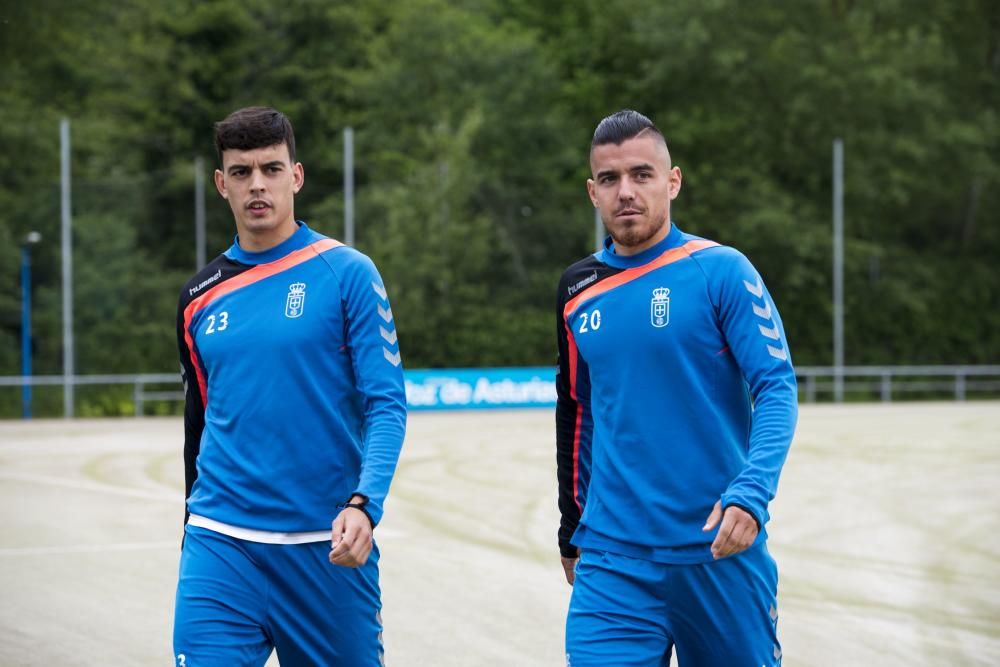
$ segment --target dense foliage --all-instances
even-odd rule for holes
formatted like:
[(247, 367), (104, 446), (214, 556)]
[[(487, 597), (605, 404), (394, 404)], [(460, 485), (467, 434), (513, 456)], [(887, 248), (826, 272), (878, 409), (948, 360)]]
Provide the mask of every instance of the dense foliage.
[[(999, 363), (1000, 335), (1000, 5), (990, 0), (758, 3), (735, 0), (680, 0), (663, 4), (629, 0), (415, 0), (368, 3), (244, 0), (105, 0), (83, 3), (37, 0), (6, 5), (0, 16), (0, 175), (0, 376), (20, 373), (18, 244), (31, 229), (45, 238), (34, 250), (35, 373), (61, 373), (58, 121), (72, 119), (77, 367), (79, 373), (164, 372), (175, 368), (174, 316), (178, 288), (194, 269), (193, 160), (199, 155), (212, 165), (211, 124), (239, 106), (264, 103), (285, 110), (295, 124), (307, 185), (296, 201), (296, 214), (329, 236), (342, 236), (342, 127), (356, 130), (357, 246), (376, 260), (391, 290), (407, 367), (553, 364), (554, 290), (560, 270), (593, 247), (593, 213), (584, 191), (590, 133), (600, 117), (625, 106), (640, 109), (659, 123), (686, 178), (673, 215), (684, 229), (738, 247), (759, 267), (780, 307), (797, 364), (829, 364), (831, 357), (831, 142), (842, 136), (846, 154), (846, 359), (851, 364)], [(233, 235), (232, 217), (209, 183), (209, 254), (224, 250)], [(8, 391), (0, 401), (13, 407), (16, 396)]]

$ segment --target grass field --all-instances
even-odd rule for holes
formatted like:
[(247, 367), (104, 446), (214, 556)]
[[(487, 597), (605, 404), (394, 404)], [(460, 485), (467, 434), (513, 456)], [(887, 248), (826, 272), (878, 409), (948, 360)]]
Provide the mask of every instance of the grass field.
[[(770, 548), (779, 565), (780, 635), (788, 667), (999, 665), (1000, 654), (1000, 402), (803, 406), (799, 428), (772, 511)], [(170, 665), (173, 598), (182, 522), (181, 422), (173, 419), (0, 422), (0, 665)], [(377, 540), (380, 544), (387, 665), (399, 667), (562, 666), (563, 622), (570, 589), (563, 580), (553, 537), (556, 525), (553, 418), (549, 411), (412, 413), (405, 448)]]

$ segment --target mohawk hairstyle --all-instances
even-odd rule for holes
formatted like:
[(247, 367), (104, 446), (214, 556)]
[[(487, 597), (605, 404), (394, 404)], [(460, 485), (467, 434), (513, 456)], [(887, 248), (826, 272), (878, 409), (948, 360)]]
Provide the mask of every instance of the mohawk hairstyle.
[(624, 109), (604, 118), (598, 125), (593, 136), (591, 148), (602, 145), (611, 144), (620, 145), (626, 141), (646, 132), (653, 132), (666, 142), (662, 133), (648, 117), (636, 111), (629, 109)]
[(287, 144), (290, 161), (295, 164), (295, 140), (292, 126), (288, 118), (282, 113), (272, 108), (256, 106), (243, 108), (233, 112), (223, 120), (215, 123), (215, 145), (220, 166), (223, 152), (228, 149), (249, 150), (267, 147), (283, 143)]

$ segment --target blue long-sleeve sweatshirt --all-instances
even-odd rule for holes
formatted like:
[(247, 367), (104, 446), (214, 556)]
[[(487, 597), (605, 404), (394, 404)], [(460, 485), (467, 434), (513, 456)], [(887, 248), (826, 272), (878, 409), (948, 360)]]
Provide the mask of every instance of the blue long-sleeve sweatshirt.
[(373, 263), (364, 255), (299, 223), (295, 234), (271, 250), (247, 253), (236, 243), (197, 274), (182, 290), (178, 313), (178, 341), (186, 391), (185, 450), (187, 510), (193, 515), (233, 527), (279, 533), (328, 532), (340, 505), (357, 493), (368, 499), (366, 509), (374, 523), (379, 520), (402, 445), (406, 419), (404, 382), (395, 325), (385, 288)]
[(558, 541), (563, 556), (574, 557), (577, 547), (598, 549), (665, 563), (709, 562), (715, 532), (702, 529), (717, 500), (750, 511), (760, 527), (758, 541), (766, 539), (768, 512), (793, 435), (797, 414), (797, 387), (781, 319), (757, 271), (739, 251), (684, 233), (673, 225), (666, 239), (635, 256), (617, 256), (609, 239), (601, 251), (569, 267), (560, 281), (558, 300), (557, 456), (561, 521)]

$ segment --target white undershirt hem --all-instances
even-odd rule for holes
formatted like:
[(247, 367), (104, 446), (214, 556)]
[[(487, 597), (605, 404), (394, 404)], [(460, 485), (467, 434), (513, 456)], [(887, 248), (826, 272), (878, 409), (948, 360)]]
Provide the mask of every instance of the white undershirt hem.
[(330, 541), (332, 537), (332, 530), (305, 532), (275, 532), (250, 529), (227, 524), (195, 514), (191, 514), (188, 521), (188, 525), (204, 528), (216, 532), (235, 538), (258, 543), (277, 544), (299, 544)]

